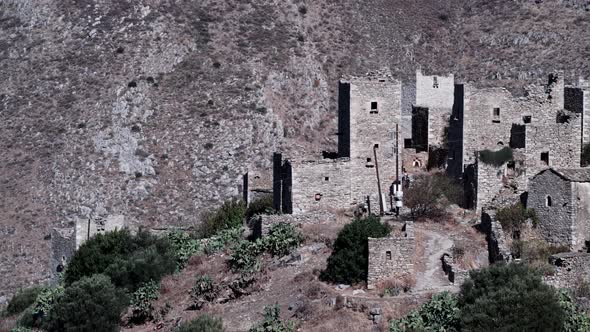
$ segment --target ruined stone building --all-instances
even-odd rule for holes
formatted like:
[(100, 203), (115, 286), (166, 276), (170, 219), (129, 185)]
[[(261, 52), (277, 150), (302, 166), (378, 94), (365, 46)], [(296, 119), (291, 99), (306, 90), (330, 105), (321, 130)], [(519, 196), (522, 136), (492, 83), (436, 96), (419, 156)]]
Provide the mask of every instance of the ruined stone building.
[(377, 74), (364, 77), (353, 77), (339, 81), (338, 158), (319, 158), (289, 159), (283, 160), (281, 154), (274, 154), (273, 189), (275, 208), (287, 213), (297, 214), (320, 208), (348, 208), (369, 198), (375, 208), (379, 208), (380, 194), (385, 209), (388, 204), (389, 188), (401, 171), (401, 159), (397, 160), (401, 139), (398, 135), (401, 116), (401, 82), (383, 74)]
[(387, 237), (381, 238), (368, 238), (368, 250), (369, 254), (368, 261), (368, 273), (367, 284), (369, 289), (373, 288), (381, 281), (387, 279), (399, 279), (405, 277), (412, 276), (414, 272), (415, 262), (414, 262), (416, 246), (413, 224), (411, 221), (407, 221), (400, 229), (393, 229), (391, 234)]
[(541, 172), (530, 180), (528, 194), (527, 207), (535, 209), (538, 219), (538, 232), (551, 244), (569, 247), (571, 251), (587, 250), (590, 239), (590, 168), (575, 168), (573, 169), (548, 169)]
[[(338, 158), (284, 158), (279, 154), (275, 155), (273, 178), (274, 207), (288, 213), (300, 213), (317, 208), (348, 208), (370, 197), (374, 208), (378, 208), (377, 168), (382, 199), (388, 205), (390, 185), (404, 173), (413, 173), (432, 168), (446, 169), (447, 173), (463, 181), (466, 187), (466, 206), (479, 210), (497, 200), (500, 193), (507, 188), (515, 197), (526, 192), (529, 179), (539, 172), (550, 167), (565, 168), (579, 167), (583, 144), (590, 142), (590, 122), (587, 112), (590, 106), (590, 82), (580, 79), (576, 86), (565, 86), (562, 73), (549, 75), (547, 84), (540, 86), (527, 86), (525, 96), (515, 96), (505, 88), (480, 88), (472, 84), (456, 84), (453, 75), (441, 76), (423, 74), (418, 70), (414, 79), (403, 83), (385, 75), (374, 75), (344, 79), (339, 82), (339, 121)], [(499, 164), (489, 163), (479, 157), (482, 151), (497, 151), (504, 148), (510, 148), (512, 157)]]
[[(457, 120), (451, 119), (452, 132), (459, 133), (449, 145), (448, 169), (454, 171), (456, 176), (463, 178), (468, 185), (468, 202), (478, 210), (493, 200), (503, 187), (511, 186), (517, 193), (523, 194), (527, 189), (528, 180), (540, 171), (552, 167), (566, 168), (579, 167), (583, 140), (583, 122), (587, 121), (588, 100), (587, 87), (565, 87), (562, 75), (550, 75), (546, 86), (535, 86), (527, 87), (527, 97), (516, 97), (504, 88), (479, 88), (469, 85), (460, 86), (462, 99), (457, 101)], [(486, 164), (479, 157), (479, 153), (485, 150), (496, 151), (505, 147), (511, 148), (514, 157), (501, 165)]]

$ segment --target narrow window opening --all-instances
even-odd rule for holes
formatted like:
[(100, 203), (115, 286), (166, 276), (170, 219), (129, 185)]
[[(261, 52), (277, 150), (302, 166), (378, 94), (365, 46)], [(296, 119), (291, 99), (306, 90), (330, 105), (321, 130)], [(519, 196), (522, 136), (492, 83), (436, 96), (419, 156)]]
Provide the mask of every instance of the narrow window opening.
[(376, 101), (372, 101), (374, 102), (371, 102), (371, 109), (370, 113), (373, 114), (378, 113), (378, 103)]
[(545, 165), (549, 165), (549, 152), (542, 152), (541, 155), (541, 162)]
[(320, 201), (322, 197), (322, 194), (320, 193), (316, 193), (314, 197), (315, 199), (315, 201)]
[(551, 207), (552, 205), (552, 200), (551, 196), (547, 196), (546, 199), (546, 205), (547, 207)]
[(531, 123), (532, 117), (530, 116), (523, 116), (523, 121), (526, 125), (527, 124)]
[(372, 160), (371, 158), (366, 158), (366, 162), (365, 166), (368, 168), (370, 168), (374, 167), (374, 163), (373, 165)]
[(504, 146), (504, 143), (501, 141), (500, 140), (497, 144), (497, 146)]
[(500, 108), (493, 108), (493, 117), (492, 122), (495, 123), (500, 123)]
[(325, 182), (326, 181), (329, 181), (330, 178), (328, 177), (324, 177)]
[(379, 82), (386, 82), (386, 80), (384, 79), (379, 79)]
[(379, 144), (374, 144), (374, 149), (378, 149), (379, 148)]
[(391, 260), (392, 258), (392, 256), (391, 251), (386, 251), (386, 258), (387, 260)]
[(515, 177), (516, 173), (515, 161), (510, 161), (507, 163), (506, 174), (508, 178), (512, 178)]
[(433, 78), (433, 88), (439, 88), (438, 78), (439, 77), (435, 76)]

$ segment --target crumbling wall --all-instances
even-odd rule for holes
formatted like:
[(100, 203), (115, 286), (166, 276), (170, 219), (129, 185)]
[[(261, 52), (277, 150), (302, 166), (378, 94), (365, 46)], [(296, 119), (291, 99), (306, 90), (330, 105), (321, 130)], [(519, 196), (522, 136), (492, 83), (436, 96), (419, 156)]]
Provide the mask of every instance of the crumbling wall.
[(379, 281), (390, 278), (400, 278), (406, 276), (410, 276), (414, 274), (414, 259), (416, 246), (413, 226), (412, 222), (406, 222), (401, 232), (393, 232), (389, 237), (381, 238), (368, 238), (369, 261), (368, 266), (368, 281), (367, 279), (368, 288), (374, 288)]
[(403, 163), (402, 161), (403, 170), (411, 174), (416, 172), (423, 171), (427, 165), (428, 161), (428, 152), (416, 152), (416, 149), (408, 148), (404, 148), (402, 155)]
[(265, 172), (258, 171), (254, 170), (250, 170), (245, 174), (243, 176), (242, 186), (239, 188), (243, 195), (243, 199), (246, 204), (249, 204), (254, 201), (267, 197), (272, 196), (273, 190), (273, 177)]
[(109, 215), (105, 218), (83, 219), (78, 219), (75, 224), (76, 249), (83, 243), (88, 239), (99, 233), (104, 233), (109, 231), (113, 231), (117, 229), (121, 230), (126, 227), (125, 218), (123, 215)]
[(443, 271), (447, 276), (450, 282), (457, 285), (461, 285), (467, 279), (469, 275), (469, 271), (460, 267), (456, 262), (453, 256), (448, 254), (444, 254), (441, 258), (442, 266)]
[[(351, 207), (353, 203), (353, 198), (351, 195), (351, 164), (348, 158), (341, 158), (339, 159), (323, 159), (312, 161), (291, 161), (292, 182), (291, 187), (292, 203), (293, 207), (292, 214), (298, 214), (310, 211), (316, 209), (346, 209)], [(371, 178), (365, 180), (369, 182)]]
[(509, 243), (501, 225), (496, 219), (496, 210), (483, 210), (481, 218), (481, 226), (482, 230), (486, 235), (486, 239), (488, 246), (489, 262), (492, 263), (503, 261), (510, 261), (512, 257)]
[(504, 185), (503, 179), (505, 174), (506, 167), (506, 163), (502, 165), (497, 166), (479, 161), (475, 164), (476, 170), (475, 178), (477, 182), (476, 189), (476, 210), (480, 211), (486, 205), (491, 202), (496, 195), (500, 192)]
[(449, 121), (452, 112), (454, 101), (454, 75), (443, 76), (435, 75), (424, 75), (418, 70), (416, 74), (416, 106), (429, 108), (428, 137), (428, 146), (441, 146), (448, 131)]
[(586, 241), (590, 240), (590, 183), (584, 182), (576, 182), (572, 184), (572, 205), (574, 206), (572, 210), (574, 223), (573, 224), (572, 242), (573, 242), (572, 250), (576, 251), (581, 250), (587, 251), (589, 249), (586, 243)]
[(53, 228), (51, 235), (51, 253), (49, 270), (51, 271), (51, 275), (50, 282), (54, 283), (58, 281), (59, 273), (63, 272), (67, 264), (73, 255), (77, 247), (76, 244), (76, 239), (75, 228)]
[(535, 210), (538, 218), (538, 222), (537, 229), (547, 242), (556, 245), (566, 245), (572, 248), (579, 248), (583, 243), (574, 243), (573, 233), (574, 203), (574, 193), (572, 189), (572, 184), (551, 170), (547, 170), (533, 177), (529, 182), (529, 189), (527, 203), (527, 207)]
[(544, 276), (544, 281), (548, 284), (558, 288), (574, 288), (582, 281), (586, 281), (590, 280), (590, 253), (567, 252), (569, 253), (562, 253), (551, 256), (548, 262), (554, 266), (554, 274), (549, 276)]
[(274, 225), (282, 222), (291, 224), (301, 228), (305, 225), (318, 224), (334, 221), (336, 219), (336, 215), (330, 211), (322, 210), (317, 210), (299, 214), (264, 215), (258, 216), (252, 220), (250, 226), (254, 231), (256, 237), (267, 235), (270, 228)]

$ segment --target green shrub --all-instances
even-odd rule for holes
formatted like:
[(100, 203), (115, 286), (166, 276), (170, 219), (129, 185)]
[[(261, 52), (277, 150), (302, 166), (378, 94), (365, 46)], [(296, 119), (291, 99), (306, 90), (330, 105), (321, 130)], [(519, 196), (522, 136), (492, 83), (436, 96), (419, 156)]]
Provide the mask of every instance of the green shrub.
[(173, 273), (176, 269), (176, 263), (173, 251), (160, 252), (154, 245), (150, 247), (133, 252), (128, 258), (119, 258), (115, 260), (104, 270), (104, 274), (110, 277), (112, 281), (116, 286), (125, 288), (132, 292), (136, 290), (142, 285), (152, 280), (159, 282), (163, 276)]
[(174, 231), (167, 234), (168, 238), (174, 252), (176, 258), (177, 270), (183, 269), (190, 258), (198, 252), (200, 248), (200, 241), (192, 236), (187, 232), (179, 231)]
[(498, 209), (496, 213), (496, 220), (502, 225), (503, 229), (507, 231), (520, 230), (522, 226), (526, 221), (527, 219), (531, 218), (534, 226), (538, 223), (538, 217), (533, 209), (526, 209), (520, 202), (510, 206)]
[(364, 219), (357, 219), (347, 225), (339, 232), (338, 236), (333, 245), (333, 251), (331, 255), (328, 259), (326, 270), (322, 271), (320, 278), (325, 281), (350, 284), (363, 281), (367, 278), (368, 255), (368, 237), (377, 238), (388, 236), (390, 230), (387, 226), (383, 225), (377, 217), (372, 216)]
[(33, 330), (27, 327), (19, 326), (16, 327), (10, 330), (10, 332), (32, 332)]
[(228, 261), (229, 266), (235, 271), (247, 273), (257, 272), (260, 268), (260, 260), (258, 256), (264, 251), (264, 243), (259, 239), (258, 241), (252, 242), (245, 240), (240, 241), (232, 248), (232, 252), (229, 260)]
[(210, 255), (216, 252), (223, 250), (227, 245), (238, 242), (240, 240), (242, 232), (241, 228), (235, 228), (223, 230), (219, 232), (214, 236), (208, 239), (204, 247), (205, 254)]
[(484, 163), (496, 166), (500, 166), (509, 161), (513, 159), (513, 153), (512, 149), (508, 147), (505, 147), (498, 151), (484, 150), (479, 152), (479, 160)]
[(123, 293), (112, 284), (107, 276), (98, 274), (90, 277), (85, 277), (73, 283), (65, 289), (63, 295), (51, 310), (47, 321), (45, 327), (49, 332), (56, 331), (64, 332), (73, 331), (118, 331), (120, 316), (128, 302)]
[(265, 250), (274, 256), (283, 256), (288, 254), (294, 248), (300, 245), (303, 241), (303, 235), (292, 224), (281, 222), (271, 226), (268, 235), (263, 239)]
[(157, 300), (159, 295), (159, 284), (154, 281), (150, 281), (145, 283), (134, 292), (131, 297), (132, 321), (135, 323), (142, 323), (148, 320), (153, 319), (153, 314), (154, 310), (153, 305), (153, 301)]
[(456, 181), (447, 175), (439, 173), (429, 175), (425, 175), (417, 176), (410, 186), (404, 193), (404, 204), (409, 208), (414, 217), (435, 217), (442, 214), (444, 209), (451, 204), (463, 205), (463, 187)]
[(248, 220), (255, 215), (268, 214), (274, 214), (278, 213), (274, 210), (273, 197), (272, 195), (266, 195), (251, 202), (248, 206), (246, 213), (246, 219)]
[(205, 275), (197, 277), (194, 285), (191, 291), (191, 309), (199, 310), (207, 303), (212, 302), (217, 296), (218, 292), (218, 288), (213, 281), (208, 275)]
[(422, 305), (419, 309), (413, 311), (405, 317), (390, 322), (390, 332), (417, 331), (436, 331), (445, 332), (458, 331), (459, 327), (459, 321), (460, 311), (457, 298), (453, 295), (447, 292), (443, 292), (433, 296), (431, 300)]
[(564, 312), (559, 303), (558, 295), (554, 288), (543, 283), (540, 275), (526, 265), (514, 263), (507, 265), (494, 265), (484, 269), (471, 271), (470, 277), (461, 287), (459, 299), (461, 325), (463, 330), (472, 331), (558, 331), (562, 325)]
[(42, 289), (39, 287), (34, 287), (32, 288), (22, 289), (17, 292), (11, 299), (7, 306), (5, 311), (7, 315), (12, 315), (20, 313), (30, 306), (35, 302), (38, 295)]
[(82, 244), (71, 260), (66, 269), (65, 278), (66, 285), (69, 285), (83, 277), (103, 273), (110, 277), (115, 286), (126, 288), (130, 291), (134, 291), (142, 284), (151, 280), (159, 281), (163, 276), (174, 272), (176, 268), (176, 261), (175, 252), (167, 238), (161, 238), (141, 230), (134, 236), (127, 230), (116, 231), (99, 234)]
[(200, 233), (201, 237), (210, 237), (216, 234), (221, 230), (235, 228), (242, 226), (244, 220), (246, 215), (246, 207), (244, 202), (239, 200), (226, 201), (219, 209), (214, 212), (205, 216), (203, 225), (201, 226)]
[(263, 321), (259, 323), (255, 326), (250, 329), (249, 332), (270, 332), (268, 331), (277, 332), (295, 332), (295, 327), (294, 323), (289, 321), (285, 322), (280, 319), (280, 308), (277, 304), (273, 306), (268, 306), (264, 308), (264, 317)]
[(63, 295), (64, 291), (63, 285), (59, 284), (53, 287), (45, 287), (41, 288), (34, 303), (25, 310), (19, 319), (18, 324), (19, 326), (32, 328), (41, 326), (47, 320), (52, 309)]
[(563, 324), (561, 330), (563, 332), (571, 332), (586, 331), (590, 331), (590, 317), (584, 312), (578, 308), (566, 290), (559, 290), (559, 304), (564, 313)]
[(174, 332), (223, 332), (223, 326), (221, 318), (213, 317), (206, 314), (204, 314), (187, 323), (174, 330)]

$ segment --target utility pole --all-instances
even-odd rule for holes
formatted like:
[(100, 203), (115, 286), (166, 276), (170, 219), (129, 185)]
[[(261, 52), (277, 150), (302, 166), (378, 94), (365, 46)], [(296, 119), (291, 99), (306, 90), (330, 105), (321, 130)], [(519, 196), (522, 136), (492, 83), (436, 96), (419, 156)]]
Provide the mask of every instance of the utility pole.
[[(394, 193), (396, 196), (399, 189), (400, 180), (399, 179), (399, 124), (396, 123), (396, 139), (395, 143), (396, 163), (396, 177), (394, 191)], [(396, 200), (396, 206), (395, 208), (396, 216), (399, 216), (399, 208), (397, 202), (397, 198)]]
[(377, 179), (378, 195), (380, 211), (379, 215), (382, 216), (384, 213), (384, 209), (382, 196), (380, 179), (379, 172), (377, 156), (377, 147), (373, 145), (373, 149), (375, 161), (375, 166)]

